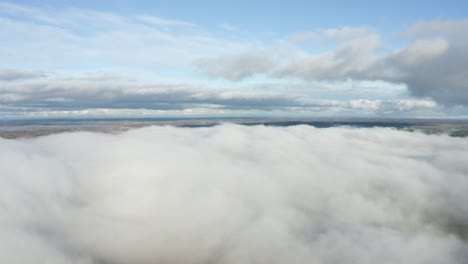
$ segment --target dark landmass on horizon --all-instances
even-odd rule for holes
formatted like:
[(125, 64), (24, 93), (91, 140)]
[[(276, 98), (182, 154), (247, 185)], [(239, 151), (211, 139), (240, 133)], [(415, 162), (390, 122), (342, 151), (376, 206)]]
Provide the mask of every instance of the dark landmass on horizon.
[(250, 118), (87, 118), (63, 118), (19, 119), (9, 119), (0, 121), (0, 137), (12, 139), (17, 138), (29, 138), (67, 132), (75, 132), (82, 131), (102, 133), (121, 133), (132, 129), (150, 126), (169, 126), (195, 128), (196, 127), (209, 127), (226, 123), (232, 123), (250, 126), (256, 125), (275, 126), (286, 127), (284, 126), (307, 125), (319, 128), (326, 128), (343, 126), (360, 128), (385, 127), (399, 129), (409, 131), (417, 131), (429, 134), (447, 134), (454, 137), (468, 137), (468, 120), (463, 119), (394, 119), (372, 118), (255, 118)]

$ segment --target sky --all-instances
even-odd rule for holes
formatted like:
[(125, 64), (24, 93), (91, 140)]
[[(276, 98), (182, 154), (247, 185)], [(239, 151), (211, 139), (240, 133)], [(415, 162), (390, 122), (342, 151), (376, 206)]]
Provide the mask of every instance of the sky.
[(464, 1), (345, 1), (239, 1), (233, 2), (215, 1), (51, 1), (30, 1), (0, 2), (0, 118), (29, 117), (138, 117), (279, 116), (302, 117), (377, 117), (466, 118), (468, 113), (468, 4)]

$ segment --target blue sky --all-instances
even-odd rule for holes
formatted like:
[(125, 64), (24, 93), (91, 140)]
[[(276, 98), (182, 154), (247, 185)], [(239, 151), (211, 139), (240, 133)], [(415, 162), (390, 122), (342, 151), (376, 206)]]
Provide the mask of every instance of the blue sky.
[(382, 28), (394, 29), (419, 20), (444, 19), (459, 19), (466, 18), (466, 11), (468, 4), (464, 1), (339, 1), (335, 0), (323, 1), (268, 1), (264, 0), (258, 1), (248, 1), (242, 0), (233, 2), (209, 0), (193, 1), (189, 0), (181, 1), (124, 1), (120, 0), (110, 1), (58, 1), (54, 0), (36, 1), (24, 1), (20, 0), (15, 3), (59, 10), (63, 8), (74, 7), (106, 12), (114, 12), (124, 15), (140, 14), (144, 13), (156, 16), (190, 21), (208, 27), (222, 23), (229, 22), (241, 27), (257, 32), (262, 31), (273, 31), (283, 34), (298, 31), (308, 30), (312, 28), (332, 28), (347, 25), (360, 25), (367, 24)]
[[(409, 4), (404, 1), (383, 3), (376, 1), (338, 1), (287, 1), (287, 4), (283, 1), (236, 1), (229, 4), (224, 1), (186, 1), (182, 4), (170, 4), (166, 5), (167, 1), (152, 8), (148, 5), (146, 6), (157, 15), (161, 9), (161, 14), (190, 20), (208, 26), (225, 21), (254, 32), (272, 31), (281, 34), (288, 34), (292, 32), (305, 31), (314, 28), (333, 28), (345, 25), (371, 25), (386, 30), (394, 30), (408, 23), (422, 19), (466, 17), (467, 4), (460, 1), (447, 9), (450, 4), (440, 2), (433, 5), (428, 1), (415, 1)], [(121, 12), (125, 10), (126, 5), (122, 4)], [(141, 12), (140, 9), (133, 12)]]
[(291, 1), (285, 2), (253, 1), (132, 1), (100, 1), (17, 1), (0, 3), (0, 117), (96, 116), (339, 116), (464, 118), (468, 115), (468, 36), (467, 3), (463, 1), (398, 1), (388, 2), (366, 1)]

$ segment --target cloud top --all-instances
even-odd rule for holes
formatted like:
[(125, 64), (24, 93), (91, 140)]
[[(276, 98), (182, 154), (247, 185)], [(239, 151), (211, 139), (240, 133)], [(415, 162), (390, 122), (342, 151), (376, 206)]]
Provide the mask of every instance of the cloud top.
[(227, 124), (209, 128), (148, 127), (117, 135), (82, 133), (60, 134), (28, 140), (0, 140), (0, 248), (5, 249), (0, 256), (1, 263), (36, 263), (42, 261), (57, 263), (230, 263), (403, 263), (466, 263), (468, 248), (468, 170), (463, 156), (468, 150), (468, 142), (464, 139), (405, 132), (384, 128), (364, 129), (339, 128), (319, 129), (306, 126), (286, 127), (249, 127)]

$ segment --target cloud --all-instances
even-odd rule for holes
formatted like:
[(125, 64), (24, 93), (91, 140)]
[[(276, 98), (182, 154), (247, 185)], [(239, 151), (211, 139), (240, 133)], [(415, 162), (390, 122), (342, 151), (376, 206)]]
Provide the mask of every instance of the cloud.
[(184, 21), (177, 20), (165, 19), (157, 17), (151, 16), (144, 15), (137, 17), (142, 21), (151, 24), (161, 26), (177, 26), (190, 27), (194, 27), (195, 25), (191, 23)]
[(200, 72), (210, 77), (221, 77), (230, 80), (237, 81), (259, 74), (263, 74), (273, 70), (278, 63), (276, 59), (268, 53), (260, 49), (245, 50), (239, 54), (225, 54), (209, 58), (202, 58), (196, 61), (196, 65)]
[[(4, 116), (85, 115), (115, 115), (122, 114), (127, 115), (144, 113), (145, 115), (176, 114), (188, 115), (185, 110), (194, 109), (193, 114), (209, 115), (228, 114), (269, 115), (273, 113), (283, 114), (308, 113), (312, 115), (340, 114), (347, 115), (399, 115), (417, 113), (414, 111), (437, 109), (438, 105), (432, 101), (408, 99), (400, 100), (394, 99), (372, 100), (357, 98), (344, 100), (318, 99), (312, 94), (303, 93), (299, 90), (295, 93), (290, 89), (274, 91), (251, 89), (242, 89), (214, 88), (184, 84), (141, 84), (131, 80), (127, 81), (121, 77), (114, 80), (112, 74), (90, 74), (73, 78), (51, 79), (44, 81), (36, 81), (8, 83), (0, 86), (0, 115)], [(365, 101), (372, 101), (379, 106), (375, 108), (361, 107), (355, 107), (358, 100)], [(402, 107), (403, 103), (412, 107)], [(257, 111), (257, 113), (249, 112), (245, 111)]]
[[(440, 21), (420, 22), (406, 29), (402, 34), (409, 43), (399, 48), (393, 49), (385, 48), (389, 44), (382, 42), (380, 34), (372, 29), (364, 27), (347, 27), (306, 32), (293, 35), (285, 39), (291, 44), (289, 53), (284, 53), (280, 56), (276, 55), (274, 50), (265, 49), (262, 56), (254, 56), (243, 53), (233, 54), (213, 60), (206, 60), (199, 67), (208, 75), (237, 81), (255, 75), (265, 75), (272, 78), (297, 78), (309, 81), (360, 80), (379, 80), (396, 83), (405, 83), (412, 95), (425, 98), (430, 97), (438, 102), (449, 106), (458, 105), (468, 105), (468, 71), (468, 39), (465, 34), (468, 29), (468, 23), (465, 19), (455, 21)], [(303, 45), (311, 42), (319, 43), (324, 47), (334, 44), (328, 50), (314, 53), (306, 50)], [(233, 78), (230, 73), (242, 72)], [(256, 67), (259, 62), (263, 62), (261, 67)], [(274, 58), (273, 62), (268, 60)]]
[(436, 59), (446, 53), (449, 48), (449, 43), (445, 40), (441, 38), (434, 38), (430, 39), (426, 39), (418, 40), (398, 52), (391, 58), (397, 62), (395, 63), (401, 64), (398, 66), (408, 68), (418, 66), (423, 63)]
[(46, 73), (40, 72), (29, 71), (13, 70), (0, 70), (0, 81), (14, 81), (31, 79), (47, 77)]
[(227, 124), (211, 128), (189, 129), (170, 127), (150, 127), (116, 135), (84, 133), (67, 133), (27, 140), (0, 140), (0, 248), (5, 249), (0, 256), (1, 263), (113, 263), (117, 264), (176, 263), (349, 263), (440, 263), (463, 264), (468, 260), (468, 172), (463, 155), (468, 151), (468, 142), (463, 139), (378, 128), (370, 129), (334, 128), (327, 129), (299, 126), (285, 128), (256, 126), (250, 127)]
[[(297, 44), (313, 38), (338, 44), (335, 50), (314, 55), (301, 50), (299, 46), (283, 44), (277, 47), (265, 48), (261, 51), (242, 52), (232, 52), (228, 55), (221, 55), (214, 59), (210, 58), (202, 59), (198, 66), (201, 71), (212, 77), (218, 77), (238, 81), (259, 74), (266, 74), (275, 77), (296, 77), (308, 80), (321, 80), (346, 79), (356, 75), (366, 77), (368, 68), (375, 63), (377, 56), (374, 51), (380, 46), (380, 38), (378, 34), (367, 28), (361, 28), (343, 27), (345, 28), (323, 30), (316, 32), (308, 32), (301, 34), (296, 34), (287, 38), (287, 43)], [(230, 74), (241, 72), (234, 77)]]
[(355, 78), (356, 79), (371, 79), (370, 76), (374, 74), (368, 70), (375, 64), (378, 58), (376, 51), (380, 44), (380, 39), (377, 34), (361, 29), (356, 29), (344, 28), (342, 29), (329, 30), (324, 33), (324, 37), (335, 40), (339, 42), (338, 46), (335, 50), (315, 55), (311, 55), (307, 54), (294, 59), (283, 68), (279, 68), (275, 75), (282, 77), (292, 76), (310, 80), (315, 80), (319, 79), (327, 80)]
[(125, 16), (120, 14), (73, 8), (63, 8), (59, 10), (45, 9), (16, 4), (0, 3), (0, 38), (9, 40), (0, 47), (0, 55), (4, 59), (0, 63), (0, 67), (27, 68), (43, 68), (62, 69), (91, 68), (96, 70), (108, 68), (123, 68), (127, 70), (137, 67), (140, 71), (153, 73), (166, 70), (171, 67), (187, 67), (199, 56), (223, 51), (241, 44), (214, 37), (194, 24), (185, 21), (161, 18), (147, 15), (138, 15)]
[(378, 100), (358, 99), (356, 100), (350, 100), (349, 104), (351, 108), (355, 109), (368, 110), (383, 113), (403, 112), (415, 109), (422, 109), (433, 108), (438, 105), (433, 101), (427, 100), (388, 100), (386, 101)]
[[(294, 81), (303, 80), (311, 87), (318, 82), (337, 82), (345, 86), (347, 81), (381, 81), (397, 85), (405, 84), (411, 96), (426, 100), (432, 99), (443, 106), (468, 105), (467, 68), (468, 40), (465, 34), (468, 28), (468, 21), (461, 20), (422, 21), (403, 30), (398, 41), (408, 42), (397, 48), (390, 39), (367, 26), (309, 30), (288, 36), (267, 38), (244, 31), (225, 32), (215, 29), (204, 28), (187, 21), (155, 17), (143, 14), (127, 15), (73, 8), (48, 9), (8, 3), (0, 3), (0, 39), (7, 40), (0, 47), (0, 68), (19, 69), (8, 72), (0, 72), (0, 89), (8, 81), (45, 77), (38, 73), (21, 69), (42, 69), (48, 72), (85, 70), (94, 71), (109, 71), (153, 82), (164, 82), (203, 83), (212, 82), (216, 84), (217, 80), (205, 78), (221, 78), (236, 82), (248, 79), (270, 82)], [(26, 95), (11, 92), (2, 95), (3, 101), (9, 98), (18, 102)], [(384, 100), (363, 94), (362, 96), (347, 99)], [(332, 100), (341, 100), (338, 92)], [(409, 99), (406, 94), (399, 99)], [(62, 95), (56, 98), (66, 98)]]
[(97, 82), (93, 81), (56, 81), (6, 85), (0, 88), (1, 93), (0, 102), (5, 105), (29, 107), (33, 108), (72, 109), (99, 108), (140, 108), (165, 110), (170, 109), (180, 109), (200, 105), (216, 105), (223, 108), (246, 109), (278, 108), (291, 106), (308, 105), (302, 102), (302, 97), (298, 95), (291, 95), (268, 93), (233, 91), (225, 89), (203, 89), (184, 84), (176, 85), (169, 84), (143, 85), (121, 83)]
[(227, 31), (231, 31), (231, 32), (235, 31), (239, 31), (237, 30), (239, 29), (231, 24), (227, 23), (223, 23), (219, 25), (219, 27)]
[(465, 34), (468, 29), (468, 21), (464, 20), (459, 21), (446, 21), (424, 22), (419, 23), (408, 29), (406, 33), (409, 37), (418, 38), (413, 45), (402, 51), (404, 57), (414, 60), (412, 64), (408, 64), (408, 59), (399, 58), (397, 64), (403, 71), (405, 75), (400, 80), (408, 84), (410, 91), (417, 96), (429, 96), (442, 103), (449, 105), (468, 105), (468, 39)]

